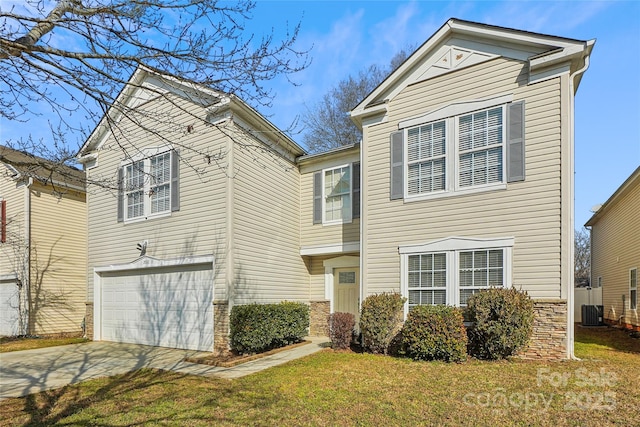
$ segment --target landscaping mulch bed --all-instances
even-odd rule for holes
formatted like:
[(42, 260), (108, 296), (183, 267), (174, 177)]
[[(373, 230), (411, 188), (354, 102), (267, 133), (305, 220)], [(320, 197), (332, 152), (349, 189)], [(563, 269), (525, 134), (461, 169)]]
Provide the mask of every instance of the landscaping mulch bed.
[(223, 354), (213, 354), (205, 356), (195, 357), (190, 357), (184, 358), (186, 362), (202, 364), (219, 367), (233, 367), (243, 363), (249, 362), (255, 360), (284, 351), (312, 343), (306, 340), (301, 342), (283, 347), (277, 348), (266, 352), (248, 355), (242, 355), (231, 352)]

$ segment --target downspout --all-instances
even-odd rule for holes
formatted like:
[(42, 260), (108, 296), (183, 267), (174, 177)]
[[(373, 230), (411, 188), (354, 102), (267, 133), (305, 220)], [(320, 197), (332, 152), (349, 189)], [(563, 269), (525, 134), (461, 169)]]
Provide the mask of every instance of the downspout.
[(25, 318), (26, 316), (25, 334), (31, 334), (31, 312), (32, 302), (30, 285), (31, 283), (31, 187), (33, 184), (33, 178), (29, 176), (25, 188), (25, 260), (24, 265), (26, 270), (24, 273), (23, 291), (26, 297)]
[[(584, 58), (584, 66), (569, 76), (570, 110), (571, 108), (569, 133), (570, 135), (569, 153), (570, 163), (570, 189), (571, 193), (570, 202), (570, 209), (569, 226), (571, 230), (570, 236), (572, 236), (569, 249), (569, 256), (570, 282), (568, 287), (567, 298), (567, 355), (569, 359), (579, 360), (574, 353), (574, 349), (575, 335), (574, 326), (575, 317), (574, 313), (575, 295), (574, 289), (575, 261), (575, 157), (575, 79), (580, 75), (584, 73), (588, 68), (590, 63), (589, 51)], [(593, 45), (594, 40), (586, 42), (586, 49), (590, 50), (588, 45)]]

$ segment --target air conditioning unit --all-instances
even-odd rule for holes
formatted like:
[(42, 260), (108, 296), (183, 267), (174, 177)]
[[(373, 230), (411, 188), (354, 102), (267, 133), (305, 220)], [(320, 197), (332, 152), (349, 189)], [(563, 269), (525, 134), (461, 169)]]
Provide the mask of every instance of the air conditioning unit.
[(599, 326), (603, 325), (603, 305), (581, 305), (582, 321), (582, 326)]

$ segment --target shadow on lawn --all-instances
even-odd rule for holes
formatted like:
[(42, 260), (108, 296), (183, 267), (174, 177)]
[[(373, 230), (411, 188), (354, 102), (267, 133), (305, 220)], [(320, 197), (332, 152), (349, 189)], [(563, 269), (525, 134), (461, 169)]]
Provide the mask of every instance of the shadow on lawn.
[(635, 353), (640, 354), (640, 338), (631, 338), (631, 331), (610, 327), (605, 327), (589, 328), (576, 325), (576, 342), (584, 344), (594, 344), (609, 347), (616, 350), (629, 353)]

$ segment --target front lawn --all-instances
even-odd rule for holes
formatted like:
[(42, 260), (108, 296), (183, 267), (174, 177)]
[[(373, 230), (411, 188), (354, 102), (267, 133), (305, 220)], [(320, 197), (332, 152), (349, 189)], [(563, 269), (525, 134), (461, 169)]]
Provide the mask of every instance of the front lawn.
[(15, 351), (28, 350), (63, 345), (82, 343), (88, 341), (87, 339), (79, 337), (65, 338), (50, 338), (28, 337), (2, 337), (0, 340), (0, 353)]
[(57, 390), (0, 402), (0, 425), (278, 425), (302, 425), (323, 426), (346, 425), (400, 426), (413, 425), (510, 425), (579, 426), (636, 425), (640, 417), (640, 370), (640, 340), (631, 338), (624, 332), (611, 329), (577, 329), (576, 354), (584, 360), (577, 362), (541, 362), (519, 361), (486, 362), (472, 361), (461, 364), (449, 364), (438, 362), (416, 362), (388, 357), (327, 350), (288, 364), (234, 381), (186, 376), (178, 373), (149, 370), (91, 381)]

